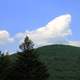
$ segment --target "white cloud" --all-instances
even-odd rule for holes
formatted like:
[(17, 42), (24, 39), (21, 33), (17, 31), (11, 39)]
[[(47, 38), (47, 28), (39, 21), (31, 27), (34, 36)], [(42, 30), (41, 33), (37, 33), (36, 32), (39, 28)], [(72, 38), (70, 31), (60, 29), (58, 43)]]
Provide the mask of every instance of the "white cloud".
[(80, 41), (69, 41), (69, 45), (76, 46), (76, 47), (80, 47)]
[(12, 46), (20, 44), (20, 42), (22, 42), (25, 36), (28, 35), (37, 47), (40, 46), (48, 45), (53, 44), (64, 44), (76, 46), (80, 46), (80, 42), (79, 41), (75, 42), (77, 41), (71, 41), (67, 40), (67, 36), (72, 35), (71, 28), (70, 29), (71, 19), (71, 15), (67, 14), (65, 15), (64, 15), (57, 17), (49, 22), (48, 24), (42, 27), (32, 31), (28, 31), (16, 33), (17, 34), (13, 37), (10, 37), (10, 35), (8, 31), (4, 30), (0, 30), (0, 45), (5, 44), (6, 46), (6, 43), (15, 43), (11, 45), (14, 45)]
[(25, 36), (25, 34), (29, 35), (29, 36), (36, 45), (37, 46), (42, 46), (50, 44), (60, 44), (67, 43), (67, 40), (65, 39), (66, 37), (67, 36), (72, 34), (70, 27), (71, 19), (71, 15), (67, 14), (65, 15), (64, 15), (57, 17), (51, 21), (46, 25), (33, 31), (29, 31), (24, 33), (19, 33), (18, 32), (17, 37), (21, 38)]
[(14, 42), (14, 39), (10, 37), (10, 35), (8, 31), (4, 30), (0, 30), (0, 45), (5, 45), (5, 44)]

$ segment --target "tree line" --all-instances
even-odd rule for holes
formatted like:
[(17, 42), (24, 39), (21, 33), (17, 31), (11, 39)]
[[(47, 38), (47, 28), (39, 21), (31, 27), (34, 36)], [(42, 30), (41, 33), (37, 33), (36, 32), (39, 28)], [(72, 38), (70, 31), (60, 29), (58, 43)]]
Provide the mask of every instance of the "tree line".
[(0, 80), (48, 80), (49, 76), (47, 65), (44, 63), (39, 59), (39, 55), (36, 49), (34, 49), (34, 45), (32, 41), (30, 40), (28, 36), (26, 36), (23, 43), (18, 47), (22, 50), (17, 52), (13, 55), (15, 55), (15, 59), (12, 58), (12, 55), (9, 55), (8, 51), (6, 54), (5, 54), (1, 52), (0, 53)]

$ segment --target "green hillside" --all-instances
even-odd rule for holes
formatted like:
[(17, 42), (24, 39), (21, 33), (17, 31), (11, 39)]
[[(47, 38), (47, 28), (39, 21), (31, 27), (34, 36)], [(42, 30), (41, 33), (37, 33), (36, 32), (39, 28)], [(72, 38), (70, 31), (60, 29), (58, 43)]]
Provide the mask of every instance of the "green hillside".
[(50, 76), (49, 80), (80, 80), (80, 48), (78, 47), (69, 46), (61, 45), (49, 45), (51, 46), (46, 46), (38, 48), (38, 51), (40, 55), (40, 59), (48, 65), (49, 72), (51, 76)]
[[(48, 46), (39, 47), (37, 50), (37, 51), (40, 56), (39, 56), (42, 62), (43, 62), (48, 65), (48, 69), (50, 74), (50, 76), (49, 80), (80, 80), (80, 47), (76, 47), (64, 45), (50, 45)], [(16, 54), (11, 55), (12, 57), (12, 60), (15, 61), (13, 59), (16, 59)]]

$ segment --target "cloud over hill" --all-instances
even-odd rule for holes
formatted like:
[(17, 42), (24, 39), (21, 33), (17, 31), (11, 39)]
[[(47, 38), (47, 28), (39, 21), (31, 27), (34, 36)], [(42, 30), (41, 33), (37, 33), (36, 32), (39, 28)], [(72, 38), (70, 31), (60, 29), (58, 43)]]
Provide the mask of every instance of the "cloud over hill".
[(26, 35), (27, 34), (32, 40), (37, 47), (40, 46), (48, 45), (53, 44), (65, 44), (69, 45), (80, 46), (78, 43), (80, 42), (80, 41), (73, 41), (67, 40), (67, 37), (70, 35), (72, 35), (71, 26), (70, 28), (71, 20), (71, 15), (67, 14), (63, 15), (62, 15), (55, 18), (49, 22), (48, 21), (48, 25), (47, 23), (46, 25), (39, 28), (35, 30), (31, 31), (25, 30), (27, 31), (23, 32), (16, 33), (14, 37), (11, 37), (9, 32), (5, 30), (0, 30), (0, 45), (7, 45), (7, 43), (11, 44), (15, 43), (16, 45), (18, 41), (21, 42), (22, 42), (24, 38)]

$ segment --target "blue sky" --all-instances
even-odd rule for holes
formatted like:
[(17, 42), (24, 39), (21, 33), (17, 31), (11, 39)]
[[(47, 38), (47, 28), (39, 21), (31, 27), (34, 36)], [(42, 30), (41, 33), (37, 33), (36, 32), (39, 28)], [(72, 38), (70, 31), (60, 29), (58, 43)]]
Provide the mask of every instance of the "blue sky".
[(19, 32), (23, 32), (27, 30), (32, 31), (30, 30), (34, 30), (41, 27), (45, 25), (50, 21), (56, 17), (62, 15), (66, 14), (70, 14), (72, 18), (71, 23), (72, 36), (68, 37), (70, 40), (74, 40), (79, 41), (80, 39), (79, 35), (80, 35), (80, 10), (79, 12), (80, 8), (80, 0), (0, 0), (0, 30), (6, 30), (11, 34), (9, 35), (13, 36), (17, 33)]

